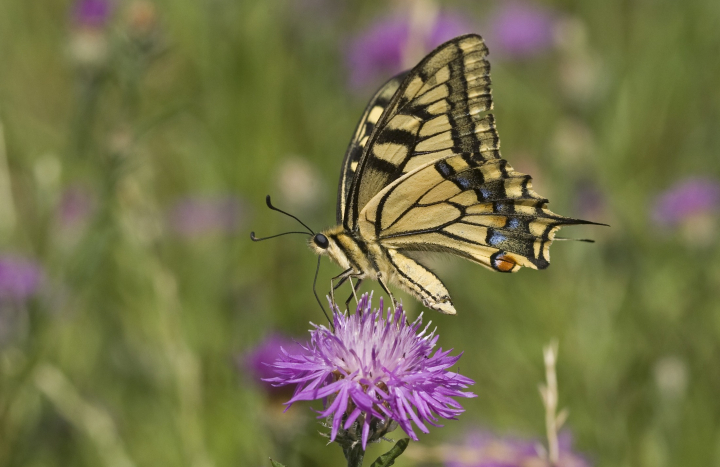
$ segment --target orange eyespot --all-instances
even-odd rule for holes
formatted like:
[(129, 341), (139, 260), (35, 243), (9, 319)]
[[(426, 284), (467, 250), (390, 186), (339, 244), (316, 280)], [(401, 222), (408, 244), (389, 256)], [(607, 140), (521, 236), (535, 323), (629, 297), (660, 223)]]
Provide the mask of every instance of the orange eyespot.
[(494, 269), (498, 270), (500, 272), (511, 272), (517, 263), (513, 258), (501, 252), (499, 252), (491, 257), (491, 263)]

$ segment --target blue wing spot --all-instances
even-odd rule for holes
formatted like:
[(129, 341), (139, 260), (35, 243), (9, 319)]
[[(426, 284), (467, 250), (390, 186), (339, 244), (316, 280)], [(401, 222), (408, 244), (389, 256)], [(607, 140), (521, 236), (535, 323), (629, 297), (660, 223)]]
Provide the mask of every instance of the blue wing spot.
[(491, 246), (496, 246), (507, 240), (507, 238), (503, 235), (495, 231), (489, 239), (488, 242)]
[(516, 229), (520, 226), (520, 220), (516, 218), (510, 218), (506, 224), (506, 228), (511, 230)]
[(466, 190), (470, 188), (472, 186), (471, 181), (466, 178), (461, 177), (457, 177), (457, 182), (459, 186), (462, 190)]
[(514, 212), (514, 206), (512, 203), (506, 202), (496, 202), (494, 206), (494, 210), (499, 213), (510, 214)]
[(455, 174), (455, 171), (446, 161), (443, 160), (439, 161), (435, 164), (435, 169), (445, 178), (447, 178)]

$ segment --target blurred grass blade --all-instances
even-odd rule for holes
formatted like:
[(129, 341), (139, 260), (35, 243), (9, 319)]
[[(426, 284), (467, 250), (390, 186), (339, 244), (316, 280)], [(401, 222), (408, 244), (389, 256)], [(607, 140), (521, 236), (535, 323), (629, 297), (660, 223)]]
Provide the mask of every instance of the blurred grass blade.
[(110, 467), (134, 467), (135, 463), (130, 458), (119, 435), (114, 421), (111, 416), (103, 407), (91, 403), (82, 398), (80, 393), (62, 371), (48, 363), (40, 363), (34, 371), (33, 378), (36, 386), (52, 403), (60, 415), (77, 429), (85, 434), (96, 446), (105, 466)]
[(9, 237), (15, 226), (16, 219), (9, 167), (8, 165), (7, 154), (4, 132), (4, 128), (2, 122), (0, 122), (0, 235), (3, 238)]
[(271, 463), (273, 467), (285, 467), (284, 465), (276, 461), (271, 458), (270, 459)]

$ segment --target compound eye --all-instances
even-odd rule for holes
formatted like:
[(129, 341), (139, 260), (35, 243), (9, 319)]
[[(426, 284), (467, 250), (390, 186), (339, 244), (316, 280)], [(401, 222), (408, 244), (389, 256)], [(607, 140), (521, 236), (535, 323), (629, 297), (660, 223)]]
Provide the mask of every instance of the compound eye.
[(314, 240), (315, 244), (319, 247), (323, 249), (327, 249), (329, 246), (329, 242), (326, 236), (320, 233), (319, 233), (315, 235)]

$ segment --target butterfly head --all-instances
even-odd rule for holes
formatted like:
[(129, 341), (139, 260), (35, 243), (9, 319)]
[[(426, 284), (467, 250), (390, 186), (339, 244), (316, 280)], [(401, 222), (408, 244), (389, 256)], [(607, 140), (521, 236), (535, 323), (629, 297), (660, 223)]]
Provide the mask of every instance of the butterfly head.
[(349, 261), (347, 255), (348, 253), (352, 254), (352, 251), (348, 251), (348, 247), (352, 250), (352, 242), (347, 241), (347, 235), (344, 231), (343, 226), (339, 225), (317, 233), (309, 239), (308, 243), (311, 250), (318, 255), (327, 255), (335, 262), (342, 267), (346, 269), (350, 267)]
[(317, 233), (310, 237), (308, 243), (311, 250), (318, 255), (328, 255), (332, 258), (335, 258), (340, 251), (337, 244), (337, 234), (341, 232), (342, 229), (334, 228), (329, 228)]
[(315, 254), (322, 255), (326, 255), (330, 254), (332, 257), (331, 251), (333, 251), (337, 248), (334, 240), (326, 233), (320, 232), (309, 238), (308, 244), (310, 248)]

